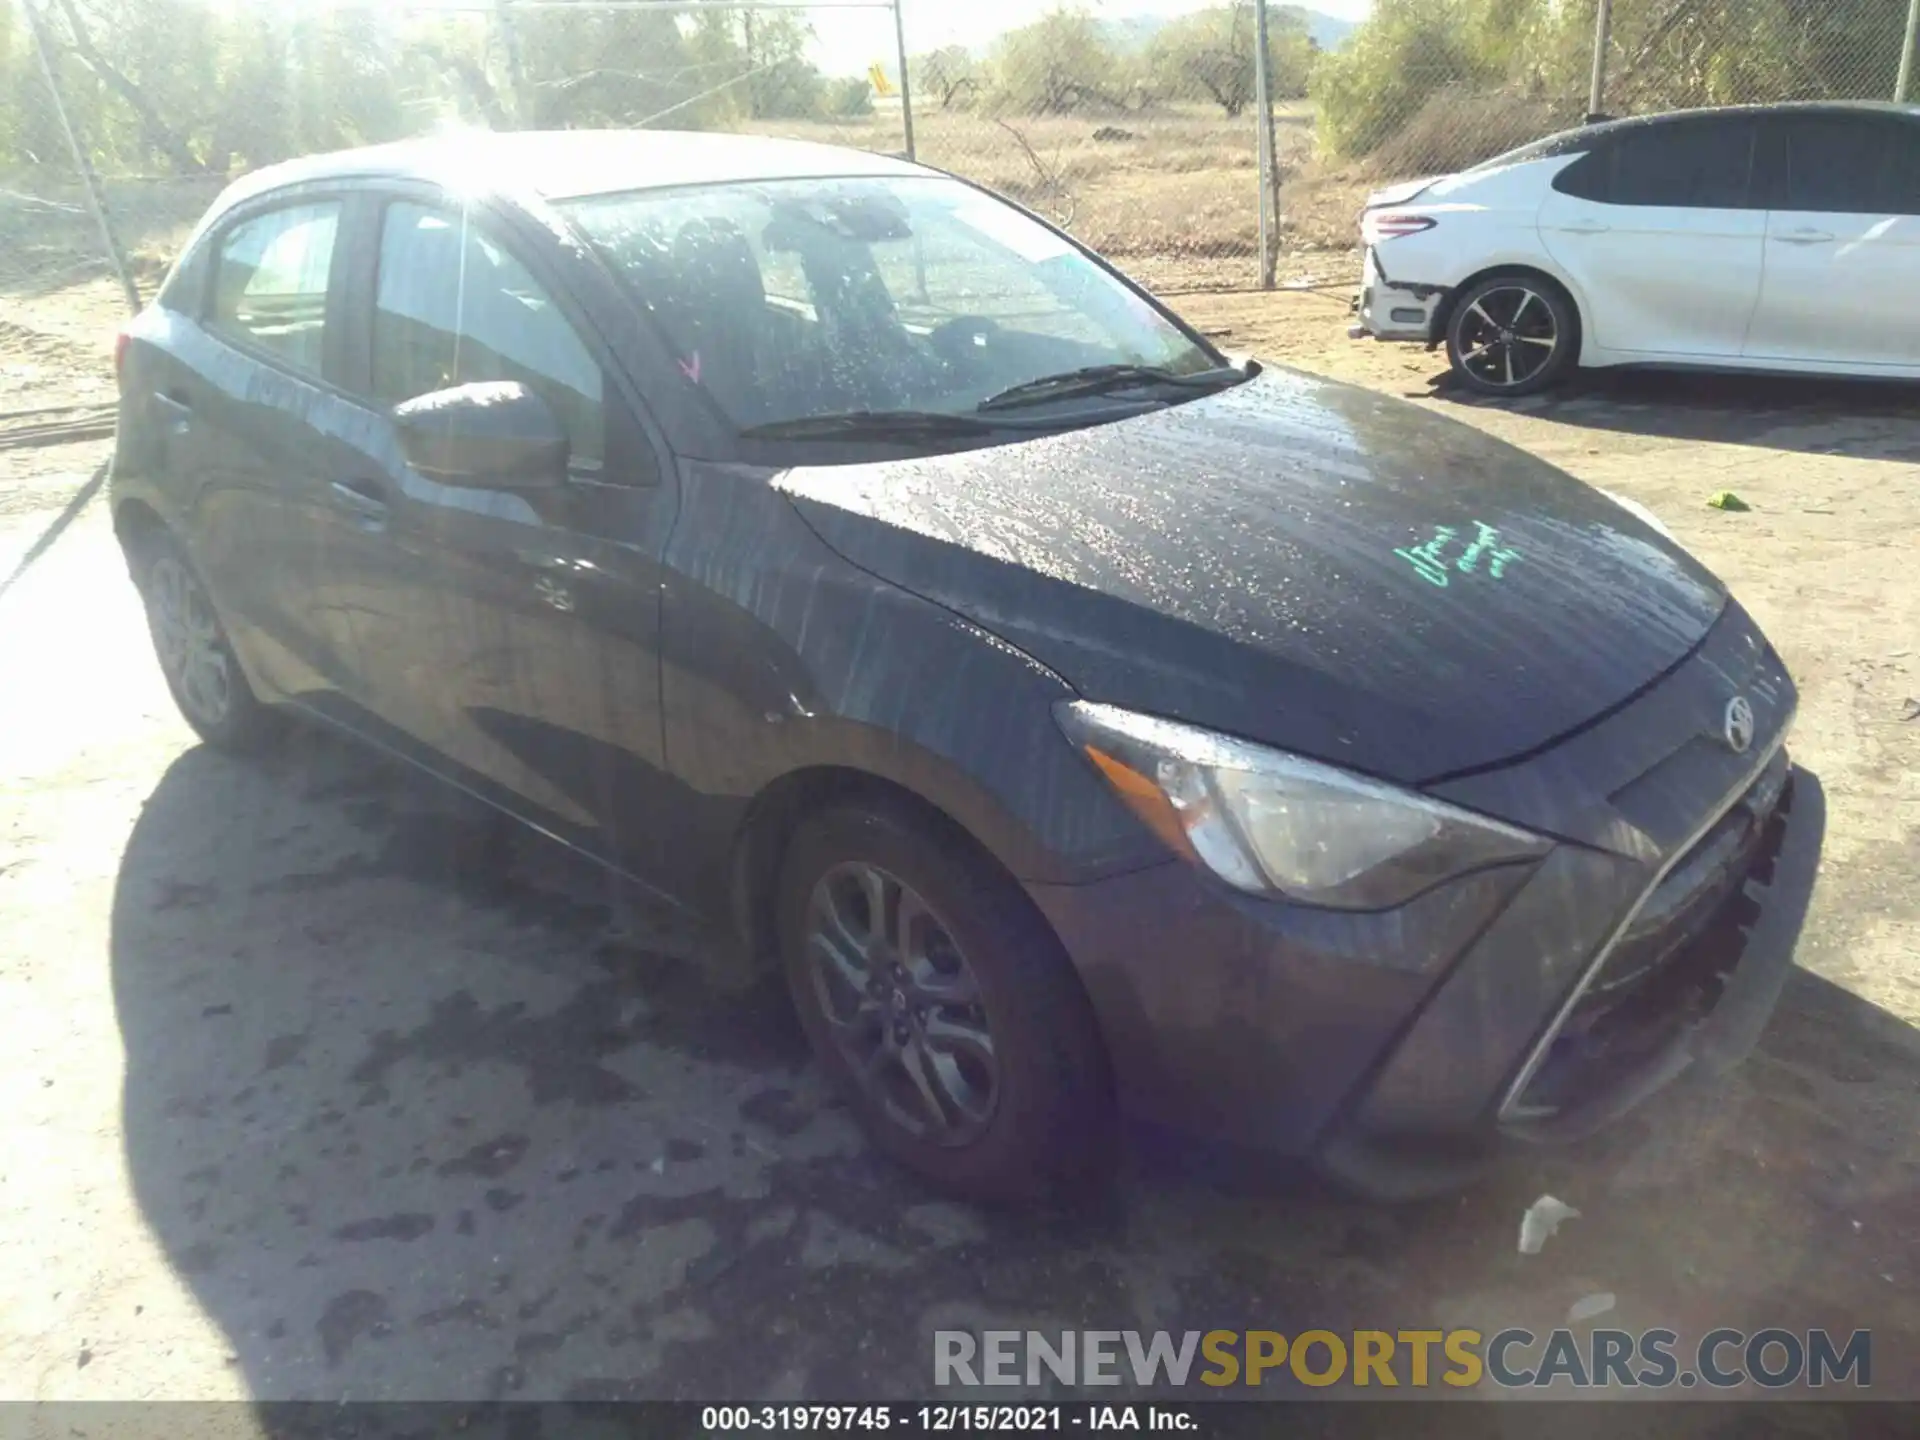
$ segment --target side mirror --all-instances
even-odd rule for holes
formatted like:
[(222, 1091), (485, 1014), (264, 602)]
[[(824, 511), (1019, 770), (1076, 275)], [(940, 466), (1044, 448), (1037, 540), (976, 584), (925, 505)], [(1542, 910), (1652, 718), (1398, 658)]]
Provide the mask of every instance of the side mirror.
[(528, 489), (558, 486), (565, 479), (570, 444), (548, 402), (520, 382), (472, 383), (420, 396), (394, 407), (392, 413), (406, 459), (418, 472), (440, 483), (491, 489)]

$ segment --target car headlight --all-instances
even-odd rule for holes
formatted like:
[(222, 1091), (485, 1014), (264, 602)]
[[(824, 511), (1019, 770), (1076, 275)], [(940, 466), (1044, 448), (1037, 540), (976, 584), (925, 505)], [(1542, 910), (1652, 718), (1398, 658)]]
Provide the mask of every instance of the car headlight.
[(1666, 525), (1644, 504), (1610, 490), (1601, 489), (1600, 493), (1639, 519), (1669, 541), (1675, 541), (1675, 537)]
[(1537, 858), (1551, 846), (1546, 839), (1428, 797), (1270, 748), (1101, 704), (1079, 701), (1056, 704), (1056, 720), (1127, 805), (1172, 848), (1242, 891), (1339, 909), (1382, 909), (1401, 904), (1443, 880), (1490, 865)]

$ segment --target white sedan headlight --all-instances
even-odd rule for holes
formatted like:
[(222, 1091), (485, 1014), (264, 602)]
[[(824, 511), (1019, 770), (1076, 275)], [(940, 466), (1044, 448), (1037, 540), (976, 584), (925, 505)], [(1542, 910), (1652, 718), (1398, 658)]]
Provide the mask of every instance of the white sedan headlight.
[(1539, 857), (1551, 846), (1544, 838), (1425, 796), (1264, 746), (1112, 707), (1083, 701), (1058, 704), (1054, 714), (1070, 739), (1088, 756), (1122, 800), (1171, 847), (1241, 891), (1340, 909), (1383, 909), (1403, 903), (1443, 880), (1495, 864)]

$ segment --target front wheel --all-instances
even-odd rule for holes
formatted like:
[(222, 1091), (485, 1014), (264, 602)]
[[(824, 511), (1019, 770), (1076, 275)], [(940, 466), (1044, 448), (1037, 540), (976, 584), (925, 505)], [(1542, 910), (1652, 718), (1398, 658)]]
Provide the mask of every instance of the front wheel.
[(1041, 1198), (1097, 1181), (1112, 1157), (1112, 1107), (1105, 1055), (1087, 999), (1057, 940), (1017, 886), (963, 838), (907, 806), (883, 802), (833, 808), (803, 823), (787, 849), (778, 898), (781, 946), (793, 998), (816, 1055), (851, 1103), (877, 1149), (952, 1192), (987, 1201)]
[(1455, 375), (1472, 390), (1485, 395), (1514, 396), (1538, 393), (1560, 382), (1578, 361), (1579, 321), (1575, 306), (1562, 288), (1542, 276), (1494, 276), (1476, 283), (1460, 296), (1451, 314), (1447, 334), (1447, 352)]

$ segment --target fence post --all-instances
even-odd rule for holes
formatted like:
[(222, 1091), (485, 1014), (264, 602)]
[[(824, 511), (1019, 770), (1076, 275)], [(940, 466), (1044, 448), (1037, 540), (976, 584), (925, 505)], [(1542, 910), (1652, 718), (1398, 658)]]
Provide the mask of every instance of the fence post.
[(1910, 0), (1909, 8), (1894, 98), (1896, 102), (1905, 103), (1910, 97), (1916, 46), (1920, 44), (1920, 0)]
[(121, 286), (132, 313), (137, 314), (142, 310), (142, 301), (112, 227), (98, 179), (90, 159), (70, 119), (49, 54), (35, 0), (25, 0), (23, 7), (42, 73), (59, 122), (80, 178), (110, 263)]
[(500, 35), (507, 73), (508, 87), (513, 97), (513, 115), (516, 126), (521, 129), (530, 128), (534, 122), (533, 111), (529, 101), (516, 24), (510, 12), (510, 0), (495, 0), (494, 14)]
[(909, 72), (908, 51), (904, 27), (904, 0), (894, 0), (892, 7), (894, 15), (900, 80), (900, 87), (906, 156), (909, 161), (917, 160), (912, 103), (912, 90)]
[(1266, 0), (1254, 0), (1255, 21), (1255, 101), (1258, 122), (1259, 238), (1261, 257), (1261, 289), (1271, 290), (1275, 287), (1277, 264), (1277, 230), (1279, 218), (1277, 160), (1271, 90), (1268, 14)]
[(1589, 123), (1602, 113), (1610, 38), (1611, 0), (1598, 0), (1587, 115)]

